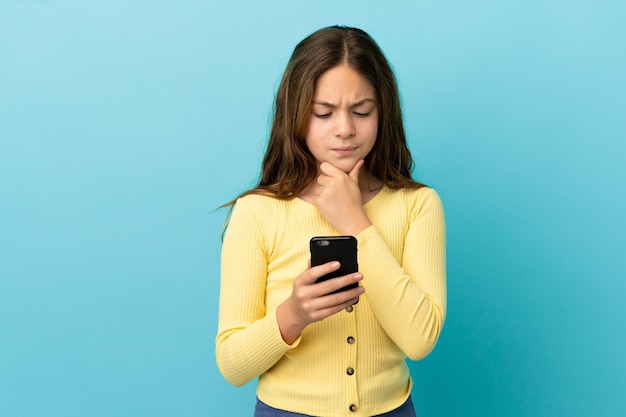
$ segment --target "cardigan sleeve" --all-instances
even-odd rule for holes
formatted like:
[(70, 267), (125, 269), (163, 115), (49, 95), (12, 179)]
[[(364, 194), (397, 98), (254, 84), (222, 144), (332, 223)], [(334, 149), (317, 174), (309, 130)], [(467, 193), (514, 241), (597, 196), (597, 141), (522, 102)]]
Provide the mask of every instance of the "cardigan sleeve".
[(251, 207), (247, 206), (245, 199), (240, 199), (233, 209), (223, 242), (221, 260), (220, 298), (218, 332), (216, 339), (216, 360), (221, 373), (231, 383), (238, 386), (246, 383), (263, 373), (271, 367), (283, 356), (285, 352), (299, 344), (299, 338), (290, 346), (282, 339), (274, 311), (266, 312), (265, 301), (265, 293), (267, 273), (267, 254), (264, 248), (264, 237), (258, 221)]
[(438, 339), (445, 319), (446, 305), (445, 223), (442, 204), (436, 192), (429, 188), (419, 189), (410, 211), (409, 226), (405, 238), (401, 259), (396, 258), (375, 226), (371, 226), (357, 236), (359, 243), (359, 262), (368, 272), (363, 281), (367, 297), (376, 318), (387, 334), (410, 359), (417, 360), (423, 358), (433, 349)]

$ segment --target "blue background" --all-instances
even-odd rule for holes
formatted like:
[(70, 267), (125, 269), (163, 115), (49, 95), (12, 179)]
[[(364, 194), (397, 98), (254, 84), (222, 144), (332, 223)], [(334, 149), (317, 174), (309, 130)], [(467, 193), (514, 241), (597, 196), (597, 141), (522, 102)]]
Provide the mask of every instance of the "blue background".
[(273, 94), (292, 49), (299, 40), (320, 27), (338, 23), (363, 27), (375, 37), (395, 67), (401, 88), (410, 145), (417, 162), (416, 177), (437, 188), (445, 204), (448, 226), (449, 316), (435, 353), (410, 367), (415, 380), (414, 399), (419, 416), (626, 416), (625, 248), (626, 160), (626, 7), (623, 1), (350, 1), (286, 2), (140, 1), (0, 0), (0, 416), (251, 416), (255, 383), (236, 389), (220, 378), (214, 357), (219, 277), (220, 232), (225, 213), (214, 209), (255, 183), (267, 135)]

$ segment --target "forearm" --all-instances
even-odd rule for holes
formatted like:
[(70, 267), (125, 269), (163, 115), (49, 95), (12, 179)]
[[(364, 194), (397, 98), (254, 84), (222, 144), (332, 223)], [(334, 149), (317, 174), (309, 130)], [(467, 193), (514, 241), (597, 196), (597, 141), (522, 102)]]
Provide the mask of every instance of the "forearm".
[(275, 313), (273, 312), (245, 328), (233, 328), (219, 332), (216, 341), (216, 355), (218, 367), (224, 378), (233, 384), (239, 386), (246, 383), (260, 375), (270, 368), (290, 349), (298, 344), (298, 338), (294, 339), (294, 344), (290, 345), (284, 342), (277, 324)]
[[(410, 359), (420, 359), (427, 355), (436, 344), (445, 320), (445, 256), (439, 244), (427, 249), (422, 250), (406, 269), (396, 259), (375, 227), (371, 227), (359, 235), (359, 265), (365, 276), (362, 284), (366, 287), (368, 300), (377, 319), (388, 335), (403, 351)], [(405, 248), (409, 253), (411, 248)]]

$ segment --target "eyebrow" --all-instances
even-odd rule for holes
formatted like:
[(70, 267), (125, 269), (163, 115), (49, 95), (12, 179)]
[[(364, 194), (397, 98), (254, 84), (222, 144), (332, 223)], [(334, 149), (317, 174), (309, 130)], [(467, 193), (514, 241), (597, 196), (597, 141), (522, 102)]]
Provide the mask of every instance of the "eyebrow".
[[(352, 108), (358, 107), (364, 104), (371, 102), (375, 103), (375, 100), (371, 98), (366, 98), (350, 106)], [(337, 108), (337, 106), (331, 103), (324, 101), (313, 101), (313, 105), (319, 105), (331, 108)]]

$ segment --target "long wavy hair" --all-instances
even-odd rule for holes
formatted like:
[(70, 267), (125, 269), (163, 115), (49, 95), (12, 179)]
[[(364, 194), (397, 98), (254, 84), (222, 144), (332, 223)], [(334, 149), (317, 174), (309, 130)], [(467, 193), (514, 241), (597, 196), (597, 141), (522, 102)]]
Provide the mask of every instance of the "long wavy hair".
[[(323, 73), (339, 65), (347, 65), (368, 80), (376, 91), (379, 109), (379, 122), (377, 138), (373, 147), (365, 159), (364, 168), (389, 188), (418, 188), (424, 185), (412, 179), (413, 159), (407, 146), (397, 83), (391, 67), (379, 46), (367, 33), (360, 29), (342, 26), (333, 26), (318, 30), (301, 41), (295, 48), (287, 66), (276, 94), (272, 126), (268, 144), (263, 160), (259, 182), (255, 187), (241, 194), (238, 198), (251, 194), (261, 194), (281, 199), (291, 199), (298, 196), (317, 176), (317, 162), (306, 146), (305, 137), (311, 115), (316, 82)], [(223, 206), (232, 206), (236, 199)]]

